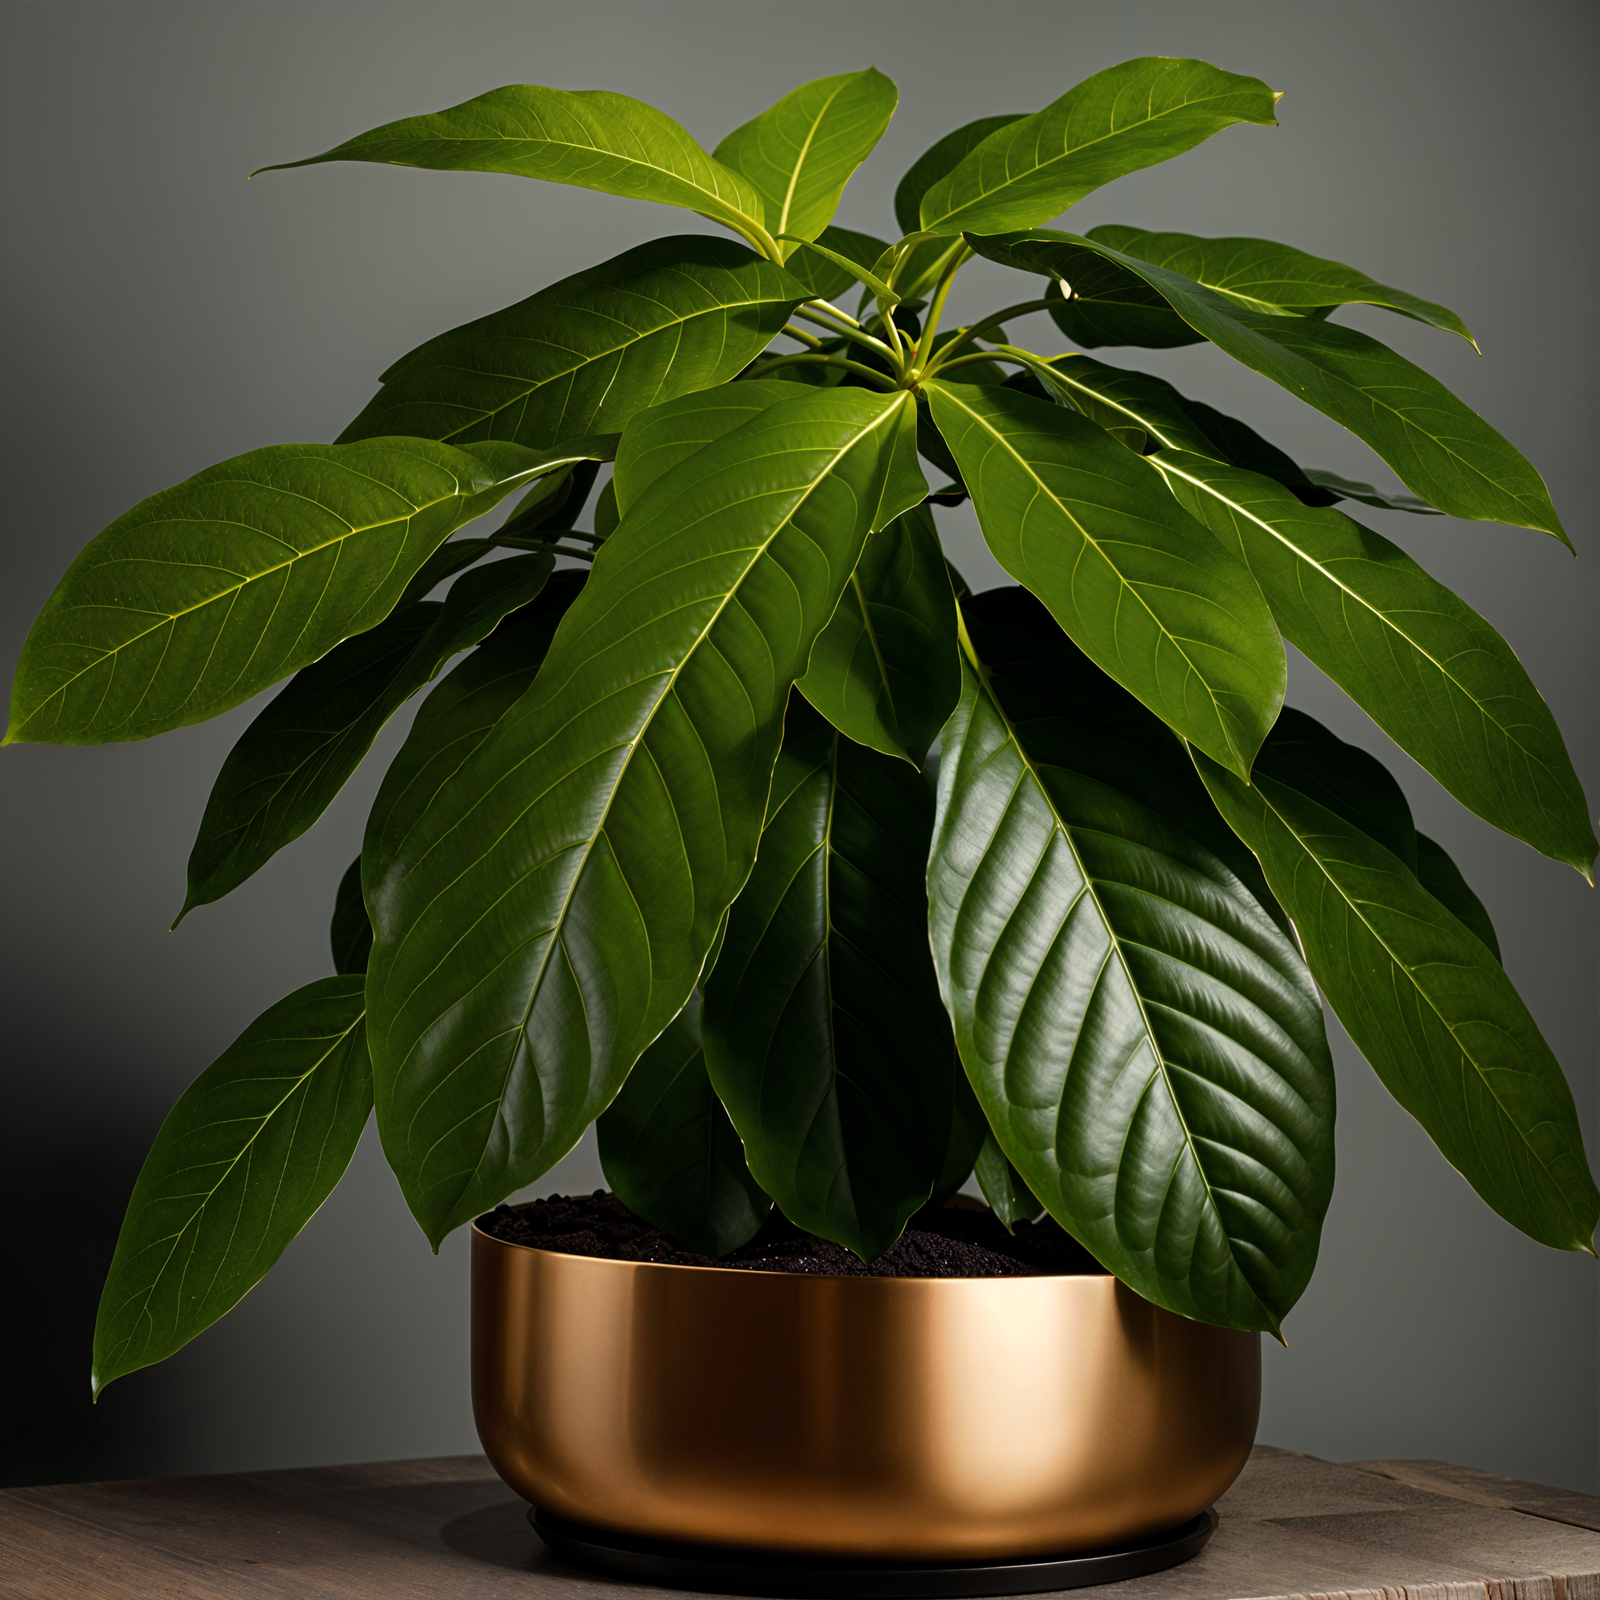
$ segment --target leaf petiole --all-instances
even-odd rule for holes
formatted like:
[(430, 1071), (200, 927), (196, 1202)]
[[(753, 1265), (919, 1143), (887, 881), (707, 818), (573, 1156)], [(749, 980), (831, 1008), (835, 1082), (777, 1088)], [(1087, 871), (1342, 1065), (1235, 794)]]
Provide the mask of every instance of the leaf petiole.
[(826, 364), (845, 368), (871, 380), (890, 392), (898, 387), (895, 381), (887, 375), (863, 364), (837, 356), (806, 353), (796, 353), (782, 356), (752, 369), (748, 375), (752, 378), (762, 377), (781, 367), (799, 364)]
[(941, 354), (947, 356), (954, 353), (959, 347), (982, 335), (986, 329), (1001, 325), (1019, 316), (1045, 309), (1060, 303), (1060, 296), (1050, 296), (1010, 306), (983, 319), (966, 330), (950, 343)]

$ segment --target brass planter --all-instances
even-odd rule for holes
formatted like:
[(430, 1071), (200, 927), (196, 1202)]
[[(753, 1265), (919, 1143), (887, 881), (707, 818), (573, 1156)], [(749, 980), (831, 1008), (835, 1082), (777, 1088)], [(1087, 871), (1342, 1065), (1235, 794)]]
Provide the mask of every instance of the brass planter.
[(951, 1562), (1044, 1555), (1109, 1545), (1171, 1528), (1209, 1507), (1244, 1467), (1259, 1408), (1259, 1336), (1206, 1327), (1154, 1307), (1107, 1275), (932, 1280), (840, 1277), (634, 1263), (574, 1256), (503, 1242), (473, 1227), (473, 1391), (477, 1429), (491, 1463), (509, 1486), (544, 1510), (598, 1528), (653, 1538), (823, 1556)]

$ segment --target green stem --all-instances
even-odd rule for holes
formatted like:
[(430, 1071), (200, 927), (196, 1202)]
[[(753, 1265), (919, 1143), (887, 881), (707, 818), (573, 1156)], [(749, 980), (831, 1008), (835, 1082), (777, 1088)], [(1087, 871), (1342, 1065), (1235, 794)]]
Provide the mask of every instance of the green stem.
[(1027, 368), (1030, 364), (1018, 356), (996, 352), (984, 351), (960, 357), (950, 361), (938, 361), (923, 374), (924, 380), (961, 367), (982, 362), (1007, 362)]
[(793, 338), (814, 350), (820, 350), (823, 346), (824, 342), (808, 332), (792, 325), (785, 325), (781, 332), (786, 335)]
[(1059, 296), (1052, 296), (1010, 306), (983, 319), (966, 330), (940, 352), (941, 362), (963, 345), (982, 335), (986, 329), (997, 326), (1016, 317), (1048, 308), (1061, 303)]
[(957, 254), (943, 273), (937, 285), (920, 341), (915, 354), (914, 363), (919, 373), (926, 367), (931, 357), (933, 346), (945, 304), (956, 275), (966, 260), (970, 258), (971, 252), (966, 250), (965, 254)]
[(826, 328), (829, 332), (869, 348), (892, 362), (898, 362), (897, 352), (888, 344), (860, 330), (859, 323), (846, 326), (831, 321), (817, 314), (801, 309), (793, 314), (818, 326)]
[[(567, 556), (586, 561), (593, 561), (597, 548), (569, 547), (560, 543), (558, 539), (540, 540), (535, 538), (495, 535), (490, 537), (489, 542), (492, 546)], [(593, 545), (597, 547), (605, 541), (592, 535), (573, 533), (568, 536), (593, 540)]]
[(890, 392), (899, 387), (892, 378), (866, 365), (836, 356), (805, 353), (785, 355), (750, 370), (748, 377), (752, 379), (760, 378), (781, 367), (799, 364), (825, 364), (845, 368), (869, 379)]
[(861, 325), (856, 319), (831, 303), (819, 297), (809, 300), (804, 304), (808, 307), (818, 307), (824, 312), (850, 327), (859, 329)]

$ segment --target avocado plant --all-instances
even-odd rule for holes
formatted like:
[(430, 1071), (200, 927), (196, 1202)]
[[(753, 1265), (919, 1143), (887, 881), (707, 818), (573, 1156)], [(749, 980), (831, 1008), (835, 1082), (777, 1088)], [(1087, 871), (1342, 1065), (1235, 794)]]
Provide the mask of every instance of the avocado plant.
[[(1318, 988), (1383, 1082), (1491, 1208), (1547, 1247), (1590, 1250), (1600, 1204), (1567, 1080), (1506, 973), (1485, 908), (1377, 759), (1283, 704), (1289, 639), (1467, 809), (1588, 878), (1598, 849), (1583, 792), (1550, 710), (1497, 630), (1360, 516), (1363, 506), (1515, 524), (1568, 541), (1538, 473), (1511, 444), (1422, 369), (1331, 313), (1371, 305), (1471, 342), (1455, 312), (1284, 244), (1117, 227), (1047, 228), (1084, 195), (1238, 125), (1276, 122), (1271, 88), (1196, 60), (1145, 57), (1099, 72), (1035, 113), (981, 117), (938, 140), (898, 183), (893, 243), (832, 224), (843, 189), (894, 113), (896, 85), (873, 68), (808, 82), (706, 151), (668, 116), (624, 95), (519, 85), (380, 127), (291, 167), (338, 160), (500, 173), (687, 209), (730, 232), (661, 236), (400, 356), (336, 443), (267, 446), (140, 502), (86, 545), (34, 623), (16, 677), (8, 740), (80, 744), (145, 738), (219, 714), (282, 682), (217, 774), (189, 861), (184, 916), (234, 890), (318, 819), (399, 708), (427, 689), (332, 902), (332, 975), (274, 1004), (180, 1097), (137, 1180), (98, 1313), (93, 1387), (173, 1353), (256, 1283), (340, 1179), (370, 1113), (410, 1209), (432, 1243), (545, 1174), (595, 1121), (606, 1179), (631, 1209), (708, 1258), (736, 1249), (776, 1206), (796, 1224), (871, 1259), (975, 1173), (1003, 1222), (1047, 1211), (1134, 1291), (1190, 1319), (1275, 1334), (1311, 1276), (1334, 1176), (1334, 1081)], [(1210, 344), (1344, 426), (1390, 466), (1405, 494), (1302, 466), (1244, 424), (1102, 350)], [(940, 547), (940, 511), (967, 499), (1011, 587), (973, 595)], [(976, 256), (1023, 274), (1016, 302), (947, 327), (951, 285)], [(1026, 318), (1071, 342), (1052, 355), (1011, 342)]]

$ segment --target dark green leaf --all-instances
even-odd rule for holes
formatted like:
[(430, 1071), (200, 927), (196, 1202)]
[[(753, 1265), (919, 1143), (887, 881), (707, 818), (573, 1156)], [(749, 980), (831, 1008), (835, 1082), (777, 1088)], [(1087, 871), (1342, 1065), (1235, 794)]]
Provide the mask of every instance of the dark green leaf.
[(1024, 118), (1027, 113), (1010, 113), (983, 117), (967, 123), (945, 135), (926, 150), (908, 170), (897, 186), (894, 197), (895, 216), (903, 234), (910, 235), (921, 231), (920, 208), (923, 197), (934, 183), (948, 174), (979, 144), (991, 134)]
[(711, 1080), (744, 1141), (746, 1160), (760, 1184), (792, 1221), (871, 1260), (892, 1245), (942, 1175), (951, 1139), (953, 1065), (949, 1033), (928, 951), (924, 875), (934, 800), (920, 771), (854, 744), (799, 702), (792, 705), (755, 870), (732, 906), (723, 948), (705, 987), (702, 1028)]
[(614, 477), (604, 485), (596, 499), (593, 521), (595, 534), (603, 539), (614, 531), (620, 519), (616, 498)]
[(748, 180), (711, 157), (670, 116), (627, 96), (603, 90), (567, 91), (532, 85), (509, 85), (441, 111), (384, 124), (316, 156), (258, 170), (283, 170), (334, 161), (353, 160), (431, 169), (504, 173), (686, 208), (728, 226), (753, 242), (759, 239), (763, 215), (762, 197)]
[(418, 439), (385, 439), (354, 444), (273, 446), (226, 461), (140, 503), (94, 538), (69, 569), (31, 628), (17, 669), (7, 741), (80, 744), (139, 739), (217, 716), (327, 653), (336, 643), (383, 621), (436, 548), (459, 526), (482, 514), (545, 466), (542, 456), (503, 442), (459, 449)]
[(369, 895), (384, 883), (407, 834), (435, 797), (452, 782), (504, 714), (532, 683), (560, 621), (582, 587), (587, 573), (569, 569), (554, 574), (534, 602), (507, 617), (487, 640), (455, 667), (423, 701), (404, 742), (387, 771), (368, 816), (361, 856), (364, 885)]
[(752, 866), (790, 686), (835, 607), (868, 534), (922, 498), (926, 488), (910, 463), (910, 397), (842, 390), (802, 393), (766, 410), (657, 478), (625, 511), (562, 626), (537, 681), (412, 827), (379, 880), (365, 867), (376, 936), (369, 981), (380, 1134), (411, 1208), (433, 1240), (545, 1171), (613, 1098), (637, 1056), (688, 1000), (722, 916)]
[(390, 717), (453, 657), (486, 636), (504, 615), (536, 597), (555, 566), (553, 557), (538, 552), (479, 567), (456, 580), (445, 603), (418, 602), (390, 616), (376, 628), (347, 640), (298, 674), (249, 726), (228, 756), (211, 791), (188, 865), (188, 890), (178, 921), (193, 907), (217, 901), (260, 869), (276, 852), (305, 832), (323, 814), (358, 766)]
[(950, 1053), (953, 1101), (949, 1141), (942, 1170), (927, 1203), (929, 1210), (943, 1207), (958, 1193), (973, 1174), (975, 1163), (986, 1139), (991, 1137), (987, 1122), (953, 1049)]
[(226, 1313), (261, 1279), (326, 1198), (350, 1162), (373, 1101), (363, 1030), (363, 980), (349, 976), (320, 979), (269, 1008), (182, 1095), (160, 1130), (135, 1184), (101, 1300), (95, 1329), (92, 1385), (96, 1396), (117, 1377), (167, 1358)]
[[(1334, 1082), (1319, 1004), (1298, 952), (1218, 858), (1120, 780), (1139, 764), (1136, 747), (1117, 748), (1068, 704), (1052, 704), (1051, 686), (1080, 680), (1079, 703), (1094, 703), (1089, 665), (1062, 641), (1052, 682), (1032, 649), (1011, 677), (1012, 633), (973, 621), (973, 639), (983, 672), (968, 668), (962, 701), (943, 734), (938, 816), (929, 868), (930, 924), (936, 965), (964, 1064), (1001, 1148), (1056, 1219), (1137, 1292), (1177, 1313), (1224, 1326), (1275, 1331), (1309, 1280), (1332, 1184)], [(1159, 793), (1165, 766), (1153, 763), (1138, 786)]]
[(1075, 274), (1118, 265), (1159, 294), (1188, 325), (1238, 360), (1336, 420), (1372, 447), (1416, 494), (1445, 513), (1472, 520), (1497, 520), (1548, 532), (1568, 543), (1539, 475), (1515, 448), (1436, 380), (1382, 344), (1357, 331), (1307, 317), (1263, 315), (1249, 311), (1171, 269), (1155, 266), (1075, 235), (1043, 231), (988, 239), (967, 237), (980, 254), (1026, 270), (1045, 271), (1072, 282)]
[(698, 996), (694, 997), (639, 1058), (615, 1100), (597, 1121), (600, 1160), (608, 1185), (629, 1210), (672, 1235), (685, 1249), (718, 1258), (748, 1242), (771, 1211), (771, 1203), (750, 1174), (738, 1134), (710, 1083), (701, 1042)]
[(1424, 889), (1470, 931), (1479, 938), (1499, 962), (1503, 959), (1493, 925), (1486, 908), (1467, 882), (1454, 861), (1443, 848), (1428, 836), (1418, 833), (1415, 840), (1417, 857), (1416, 874)]
[(1068, 640), (1040, 600), (1023, 588), (996, 588), (974, 596), (967, 592), (961, 603), (967, 625), (984, 633), (986, 652), (1003, 665), (1008, 716), (1019, 727), (1068, 717), (1078, 759), (1101, 779), (1177, 828), (1221, 861), (1292, 942), (1295, 937), (1292, 924), (1273, 896), (1255, 858), (1224, 821), (1198, 778), (1184, 742), (1125, 689), (1100, 671)]
[(1015, 1167), (1011, 1164), (990, 1131), (975, 1159), (974, 1171), (985, 1199), (998, 1220), (1012, 1233), (1017, 1221), (1033, 1221), (1044, 1210), (1044, 1206), (1031, 1191)]
[(1452, 310), (1380, 284), (1355, 269), (1270, 241), (1251, 238), (1202, 238), (1184, 233), (1154, 232), (1118, 225), (1102, 225), (1089, 230), (1087, 237), (1119, 252), (1174, 271), (1222, 295), (1248, 311), (1276, 315), (1303, 315), (1348, 304), (1372, 304), (1454, 334), (1475, 345), (1469, 329)]
[(1187, 508), (1207, 523), (1224, 548), (1247, 562), (1286, 636), (1357, 701), (1389, 735), (1465, 805), (1505, 831), (1588, 875), (1597, 849), (1586, 801), (1554, 718), (1508, 644), (1486, 621), (1390, 542), (1335, 510), (1307, 507), (1277, 483), (1200, 456), (1162, 450), (1149, 458)]
[(1098, 72), (1037, 113), (992, 131), (922, 195), (918, 219), (923, 230), (996, 232), (1033, 227), (1063, 212), (1088, 193), (1115, 178), (1179, 155), (1235, 122), (1275, 125), (1273, 92), (1257, 79), (1226, 73), (1201, 61), (1144, 56)]
[[(814, 240), (830, 222), (842, 192), (858, 166), (874, 148), (895, 112), (899, 93), (893, 81), (872, 67), (861, 71), (817, 79), (790, 92), (770, 108), (733, 131), (716, 146), (714, 159), (748, 178), (764, 202), (767, 229), (775, 237), (786, 234)], [(792, 244), (783, 254), (793, 254)]]
[(372, 930), (363, 899), (361, 883), (361, 860), (358, 854), (343, 876), (337, 889), (330, 929), (330, 942), (335, 970), (338, 975), (365, 975), (372, 943)]
[(1057, 301), (1049, 307), (1049, 315), (1060, 331), (1082, 348), (1091, 349), (1109, 345), (1161, 349), (1182, 347), (1203, 342), (1203, 336), (1190, 327), (1154, 288), (1116, 263), (1086, 256), (1074, 262), (1072, 279), (1055, 282)]
[(923, 506), (907, 512), (870, 538), (833, 618), (817, 640), (799, 689), (829, 721), (854, 741), (890, 756), (900, 756), (918, 767), (960, 694), (960, 675), (955, 602), (931, 513)]
[(341, 437), (347, 441), (375, 434), (405, 434), (444, 440), (508, 439), (543, 450), (571, 437), (618, 431), (643, 407), (729, 380), (759, 355), (812, 290), (783, 269), (726, 239), (679, 235), (652, 241), (550, 286), (521, 302), (438, 336), (411, 351), (383, 373), (383, 387)]
[(1481, 940), (1428, 893), (1404, 864), (1350, 822), (1269, 772), (1270, 740), (1249, 787), (1197, 752), (1196, 764), (1225, 817), (1261, 860), (1270, 884), (1297, 924), (1316, 981), (1386, 1087), (1490, 1206), (1520, 1230), (1556, 1249), (1590, 1249), (1600, 1201), (1585, 1159), (1581, 1129), (1562, 1070), (1504, 971)]
[(1006, 571), (1042, 598), (1060, 624), (1091, 658), (1176, 729), (1243, 774), (1278, 713), (1286, 675), (1282, 644), (1265, 602), (1243, 563), (1225, 555), (1169, 496), (1150, 493), (1148, 468), (1088, 419), (1007, 389), (935, 382), (928, 383), (934, 420), (955, 455), (989, 547)]

